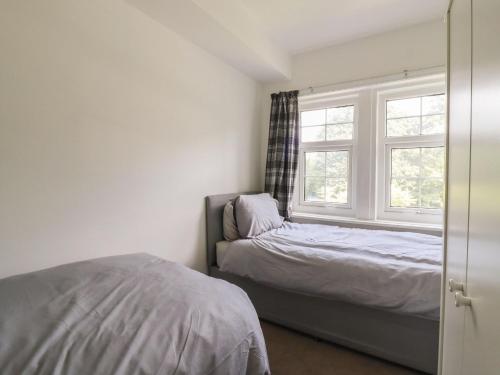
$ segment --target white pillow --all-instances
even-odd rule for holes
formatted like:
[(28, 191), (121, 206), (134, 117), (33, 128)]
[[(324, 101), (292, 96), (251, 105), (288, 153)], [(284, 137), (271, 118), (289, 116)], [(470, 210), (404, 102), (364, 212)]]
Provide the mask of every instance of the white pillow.
[(235, 219), (233, 202), (229, 201), (224, 207), (223, 218), (223, 232), (224, 238), (228, 241), (233, 241), (239, 239), (240, 237), (236, 223), (236, 219)]
[(241, 237), (246, 238), (252, 238), (270, 230), (281, 227), (284, 219), (279, 214), (276, 202), (268, 193), (261, 193), (263, 194), (249, 195), (240, 195), (235, 201), (234, 205), (237, 228)]

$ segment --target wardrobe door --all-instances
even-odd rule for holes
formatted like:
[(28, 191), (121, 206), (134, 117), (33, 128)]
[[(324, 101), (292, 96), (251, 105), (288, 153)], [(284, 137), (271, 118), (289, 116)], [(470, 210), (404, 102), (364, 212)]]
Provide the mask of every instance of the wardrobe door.
[[(443, 375), (457, 375), (461, 373), (463, 353), (463, 341), (465, 309), (456, 307), (454, 298), (460, 284), (466, 282), (466, 272), (468, 232), (470, 140), (471, 124), (471, 0), (455, 0), (452, 5), (448, 17), (448, 101), (449, 105), (448, 116), (447, 203), (444, 273), (445, 288), (443, 292), (442, 323), (442, 349), (441, 366)], [(453, 291), (449, 290), (449, 280), (453, 280)]]
[(472, 300), (472, 306), (466, 310), (464, 345), (464, 365), (463, 374), (500, 374), (500, 39), (500, 0), (473, 0), (472, 17), (472, 123), (469, 243), (466, 293)]

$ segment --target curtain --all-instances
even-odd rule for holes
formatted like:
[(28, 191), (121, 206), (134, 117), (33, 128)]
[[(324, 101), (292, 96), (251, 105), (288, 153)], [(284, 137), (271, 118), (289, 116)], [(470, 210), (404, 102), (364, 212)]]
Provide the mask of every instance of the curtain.
[(279, 202), (278, 207), (280, 214), (286, 218), (290, 218), (294, 187), (294, 183), (297, 171), (299, 150), (298, 91), (292, 91), (288, 92), (282, 92), (271, 95), (271, 108), (269, 130), (269, 137), (267, 155), (265, 179), (265, 191), (269, 193)]

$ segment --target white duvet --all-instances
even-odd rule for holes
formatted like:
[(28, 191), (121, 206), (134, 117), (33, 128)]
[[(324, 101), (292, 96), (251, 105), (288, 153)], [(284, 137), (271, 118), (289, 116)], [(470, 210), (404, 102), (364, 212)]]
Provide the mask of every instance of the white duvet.
[(225, 252), (224, 258), (219, 261), (219, 266), (222, 271), (248, 277), (256, 281), (280, 288), (408, 314), (423, 316), (433, 319), (439, 319), (441, 273), (442, 241), (440, 237), (414, 233), (358, 229), (312, 224), (299, 224), (286, 222), (281, 228), (269, 231), (253, 239), (238, 240), (231, 243)]

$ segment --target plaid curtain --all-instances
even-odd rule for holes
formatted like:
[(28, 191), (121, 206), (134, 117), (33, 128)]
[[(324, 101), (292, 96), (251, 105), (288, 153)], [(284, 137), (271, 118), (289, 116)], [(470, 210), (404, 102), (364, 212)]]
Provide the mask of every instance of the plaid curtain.
[(289, 219), (291, 212), (291, 205), (294, 188), (294, 183), (297, 171), (299, 150), (298, 91), (289, 91), (271, 95), (272, 102), (271, 107), (268, 148), (267, 155), (265, 181), (265, 191), (271, 194), (279, 203), (278, 207), (281, 215)]

